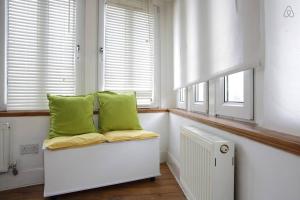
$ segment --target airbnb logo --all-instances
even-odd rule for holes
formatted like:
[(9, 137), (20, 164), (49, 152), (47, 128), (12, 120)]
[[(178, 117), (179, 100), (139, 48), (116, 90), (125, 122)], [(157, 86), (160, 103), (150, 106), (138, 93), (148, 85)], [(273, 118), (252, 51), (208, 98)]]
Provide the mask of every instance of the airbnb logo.
[(287, 8), (286, 8), (284, 13), (284, 17), (294, 17), (294, 12), (291, 6), (287, 6)]

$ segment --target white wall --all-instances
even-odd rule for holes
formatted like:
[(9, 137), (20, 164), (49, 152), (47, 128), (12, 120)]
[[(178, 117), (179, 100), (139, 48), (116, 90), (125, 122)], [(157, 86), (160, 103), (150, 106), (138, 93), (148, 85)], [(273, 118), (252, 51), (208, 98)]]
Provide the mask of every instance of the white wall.
[[(300, 21), (300, 2), (296, 0), (265, 0), (265, 50), (265, 77), (264, 92), (264, 121), (263, 125), (268, 128), (291, 133), (300, 136), (300, 81), (299, 77), (300, 71)], [(291, 6), (294, 12), (294, 17), (284, 17), (284, 12), (287, 6)]]
[[(14, 158), (17, 162), (17, 166), (19, 171), (19, 175), (14, 176), (10, 173), (0, 175), (0, 191), (2, 190), (43, 183), (43, 152), (41, 148), (43, 140), (47, 137), (47, 133), (49, 128), (49, 117), (45, 116), (46, 117), (10, 117), (6, 118), (2, 117), (0, 118), (0, 122), (9, 122), (11, 125), (11, 132), (13, 136), (13, 145), (12, 147)], [(143, 113), (139, 114), (140, 121), (144, 129), (156, 132), (160, 134), (160, 142), (161, 162), (166, 161), (168, 144), (168, 112), (163, 112), (161, 113)], [(38, 154), (26, 155), (20, 155), (20, 145), (24, 145), (27, 144), (40, 144), (40, 150)], [(97, 124), (97, 118), (95, 115), (95, 124)]]
[(192, 125), (203, 129), (213, 134), (217, 135), (234, 142), (236, 146), (236, 167), (235, 180), (236, 200), (299, 200), (300, 196), (300, 157), (250, 140), (215, 128), (210, 127), (205, 125), (179, 116), (171, 113), (169, 115), (169, 124), (170, 134), (169, 141), (168, 162), (174, 170), (175, 174), (179, 175), (179, 170), (178, 170), (180, 163), (179, 151), (180, 139), (180, 126)]
[(160, 58), (161, 56), (160, 67), (161, 72), (160, 77), (161, 88), (160, 95), (161, 99), (160, 104), (161, 107), (166, 108), (175, 107), (176, 103), (176, 93), (173, 89), (173, 52), (171, 51), (173, 48), (173, 36), (172, 32), (173, 28), (173, 17), (172, 19), (173, 13), (172, 5), (169, 1), (161, 4), (160, 11), (160, 35), (161, 51)]

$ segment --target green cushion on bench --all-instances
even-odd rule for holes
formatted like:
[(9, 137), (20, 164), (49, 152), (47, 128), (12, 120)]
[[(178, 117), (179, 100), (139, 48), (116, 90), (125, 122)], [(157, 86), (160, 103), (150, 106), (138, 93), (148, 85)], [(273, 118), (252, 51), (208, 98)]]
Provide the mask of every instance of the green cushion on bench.
[(141, 130), (142, 128), (139, 122), (137, 111), (136, 97), (134, 92), (129, 92), (120, 94), (107, 91), (97, 93), (99, 102), (99, 129), (100, 133), (104, 133), (109, 131), (122, 130)]
[(96, 132), (96, 129), (94, 125), (93, 117), (94, 95), (78, 96), (57, 96), (48, 94), (49, 105), (50, 115), (50, 125), (49, 138), (61, 136), (69, 136), (82, 134), (87, 133)]

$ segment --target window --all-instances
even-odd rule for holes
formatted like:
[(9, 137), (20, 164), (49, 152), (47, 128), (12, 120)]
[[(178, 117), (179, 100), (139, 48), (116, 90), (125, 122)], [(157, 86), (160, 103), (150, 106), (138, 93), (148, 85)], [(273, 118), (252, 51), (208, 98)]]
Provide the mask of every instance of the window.
[(250, 70), (244, 71), (232, 74), (222, 77), (217, 81), (216, 90), (216, 114), (218, 115), (225, 116), (242, 119), (253, 120), (253, 69)]
[(5, 64), (5, 60), (6, 54), (5, 56), (6, 42), (6, 37), (5, 39), (6, 32), (6, 28), (7, 30), (5, 16), (6, 15), (5, 8), (6, 1), (0, 1), (0, 44), (0, 111), (6, 110), (6, 82), (8, 82), (4, 79), (6, 79), (5, 73), (6, 74)]
[(196, 84), (192, 87), (194, 88), (193, 90), (195, 91), (193, 91), (195, 95), (194, 96), (194, 101), (195, 103), (199, 103), (204, 102), (204, 83), (200, 83)]
[(187, 99), (186, 88), (180, 88), (179, 90), (178, 88), (177, 95), (177, 107), (182, 109), (186, 109), (187, 105)]
[(185, 88), (181, 88), (179, 91), (179, 102), (185, 102), (186, 96), (186, 92), (185, 94), (186, 90), (185, 92), (186, 89)]
[(202, 82), (194, 85), (192, 87), (190, 102), (190, 110), (196, 112), (207, 113), (208, 111), (208, 90), (208, 85), (206, 82)]
[(76, 46), (77, 38), (76, 32), (77, 0), (47, 0), (43, 1), (37, 0), (28, 1), (24, 0), (8, 0), (7, 14), (8, 18), (7, 45), (7, 110), (27, 110), (48, 109), (48, 102), (46, 97), (46, 93), (65, 95), (74, 95), (76, 92)]
[(228, 75), (224, 77), (224, 102), (229, 102), (244, 103), (244, 72), (240, 72), (234, 74)]
[(105, 48), (103, 73), (103, 84), (102, 88), (105, 90), (110, 90), (119, 92), (132, 90), (136, 91), (137, 99), (138, 106), (154, 106), (157, 99), (156, 75), (157, 71), (157, 53), (155, 48), (157, 41), (157, 11), (155, 7), (151, 6), (147, 0), (141, 1), (122, 1), (108, 0), (105, 9)]

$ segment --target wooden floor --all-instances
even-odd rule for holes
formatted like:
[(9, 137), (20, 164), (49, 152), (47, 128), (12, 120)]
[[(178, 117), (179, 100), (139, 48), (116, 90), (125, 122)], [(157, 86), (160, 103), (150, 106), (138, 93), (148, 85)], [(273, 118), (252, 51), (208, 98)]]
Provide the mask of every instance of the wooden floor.
[[(168, 168), (166, 164), (161, 164), (161, 172), (162, 176), (156, 178), (156, 181), (144, 180), (112, 186), (89, 190), (58, 196), (56, 200), (157, 200), (184, 200), (186, 199), (175, 179)], [(43, 185), (37, 185), (39, 186), (34, 186), (5, 191), (0, 193), (0, 200), (43, 200)]]

